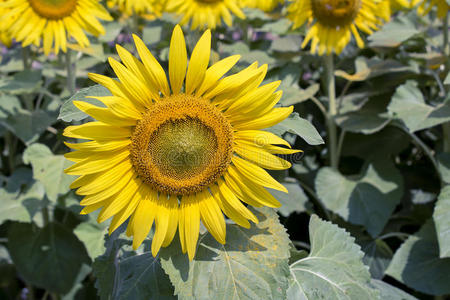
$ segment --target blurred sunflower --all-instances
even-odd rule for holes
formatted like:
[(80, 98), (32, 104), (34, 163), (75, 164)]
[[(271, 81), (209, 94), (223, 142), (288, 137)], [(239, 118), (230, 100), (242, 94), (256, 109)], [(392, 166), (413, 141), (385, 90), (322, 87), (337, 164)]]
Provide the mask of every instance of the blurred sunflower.
[(180, 23), (183, 25), (191, 21), (191, 29), (202, 29), (206, 28), (215, 29), (216, 27), (221, 25), (222, 19), (226, 25), (231, 26), (232, 24), (232, 14), (244, 20), (245, 16), (238, 4), (239, 0), (168, 0), (167, 5), (167, 11), (174, 12), (177, 14), (182, 16)]
[(385, 21), (389, 21), (393, 13), (400, 10), (403, 10), (411, 8), (411, 2), (407, 0), (382, 0), (379, 5), (384, 6), (382, 10), (382, 17)]
[[(11, 39), (3, 22), (1, 22), (0, 25), (0, 43), (8, 47), (10, 47), (12, 43)], [(7, 11), (8, 10), (0, 6), (0, 16), (4, 15)], [(0, 4), (5, 1), (6, 0), (0, 0)]]
[(427, 15), (435, 5), (437, 8), (437, 16), (440, 18), (445, 18), (450, 9), (450, 6), (446, 0), (413, 0), (412, 5), (413, 7), (418, 6), (418, 11), (420, 15)]
[(371, 34), (378, 29), (378, 25), (382, 24), (381, 19), (386, 15), (385, 6), (381, 5), (379, 1), (369, 0), (293, 0), (288, 9), (288, 16), (293, 22), (294, 29), (307, 23), (309, 27), (307, 34), (302, 45), (304, 48), (311, 40), (311, 52), (321, 55), (325, 53), (329, 54), (334, 51), (339, 54), (350, 41), (352, 33), (359, 48), (364, 47), (364, 42), (358, 30)]
[(72, 183), (71, 188), (78, 188), (77, 193), (85, 196), (81, 203), (85, 207), (81, 213), (86, 214), (101, 208), (97, 221), (102, 222), (111, 217), (110, 233), (128, 219), (127, 235), (134, 235), (133, 246), (137, 250), (155, 222), (155, 232), (152, 243), (152, 252), (155, 256), (160, 248), (170, 244), (178, 228), (183, 252), (193, 259), (199, 234), (200, 220), (219, 243), (225, 243), (226, 229), (223, 213), (243, 227), (250, 227), (249, 220), (258, 223), (257, 218), (241, 201), (254, 206), (280, 207), (280, 203), (263, 187), (287, 192), (286, 188), (270, 176), (263, 168), (277, 170), (288, 169), (292, 164), (274, 155), (296, 153), (301, 151), (291, 149), (286, 141), (262, 129), (275, 125), (291, 114), (293, 107), (274, 107), (281, 97), (282, 91), (275, 92), (281, 82), (275, 82), (260, 86), (267, 72), (267, 64), (259, 67), (255, 63), (235, 75), (223, 77), (239, 60), (238, 55), (225, 58), (208, 68), (211, 48), (211, 33), (207, 29), (192, 52), (189, 67), (184, 37), (181, 29), (177, 24), (172, 35), (169, 56), (169, 69), (170, 89), (165, 71), (138, 37), (134, 39), (141, 61), (119, 45), (117, 50), (123, 64), (111, 58), (109, 62), (119, 80), (91, 73), (90, 78), (108, 88), (113, 96), (96, 98), (106, 104), (106, 109), (76, 100), (75, 105), (98, 121), (65, 128), (64, 136), (92, 141), (66, 145), (77, 151), (66, 154), (66, 158), (75, 162), (65, 173), (81, 176)]
[(112, 20), (112, 18), (103, 6), (96, 0), (6, 0), (3, 7), (10, 10), (0, 17), (0, 22), (4, 23), (4, 25), (11, 37), (20, 42), (24, 48), (31, 44), (40, 45), (42, 37), (45, 55), (48, 55), (52, 50), (57, 54), (61, 48), (62, 52), (67, 52), (67, 44), (70, 37), (73, 37), (81, 47), (85, 47), (89, 46), (89, 41), (83, 30), (97, 36), (104, 33), (104, 28), (97, 19), (108, 20)]
[(107, 4), (109, 8), (110, 7), (115, 7), (117, 6), (120, 11), (130, 16), (134, 14), (142, 15), (150, 13), (159, 15), (163, 9), (163, 5), (165, 1), (153, 0), (108, 0)]
[(269, 12), (273, 10), (277, 5), (285, 3), (284, 2), (284, 0), (242, 0), (242, 4), (244, 7), (257, 8), (258, 8), (266, 12)]

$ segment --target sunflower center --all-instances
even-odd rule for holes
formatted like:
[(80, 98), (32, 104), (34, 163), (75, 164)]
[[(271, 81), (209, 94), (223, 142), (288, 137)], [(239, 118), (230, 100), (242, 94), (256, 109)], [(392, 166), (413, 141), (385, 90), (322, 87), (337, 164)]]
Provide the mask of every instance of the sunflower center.
[(44, 18), (54, 20), (58, 20), (71, 15), (76, 8), (78, 0), (27, 0), (35, 13)]
[(164, 99), (152, 106), (144, 115), (137, 125), (132, 136), (132, 143), (130, 149), (133, 166), (142, 180), (157, 190), (166, 194), (186, 195), (200, 192), (216, 181), (227, 168), (231, 161), (233, 137), (233, 131), (230, 124), (218, 109), (207, 101), (203, 99), (181, 94)]
[(319, 23), (332, 27), (342, 27), (351, 24), (358, 14), (361, 6), (361, 0), (311, 0), (312, 5), (313, 13)]

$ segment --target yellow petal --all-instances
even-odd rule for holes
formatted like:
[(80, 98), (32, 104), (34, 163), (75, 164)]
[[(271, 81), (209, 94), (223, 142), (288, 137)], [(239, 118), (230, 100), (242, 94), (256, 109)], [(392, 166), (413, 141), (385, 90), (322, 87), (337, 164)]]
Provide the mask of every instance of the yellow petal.
[(236, 122), (237, 123), (233, 123), (233, 127), (237, 130), (246, 130), (261, 129), (268, 128), (272, 126), (277, 124), (285, 119), (291, 114), (293, 110), (293, 106), (288, 107), (275, 108), (271, 111), (265, 115), (256, 119)]
[(208, 29), (202, 36), (195, 47), (192, 53), (187, 72), (186, 79), (186, 94), (193, 94), (194, 90), (197, 89), (204, 79), (206, 70), (208, 66), (210, 58), (211, 46), (211, 33)]
[(256, 184), (274, 189), (288, 193), (287, 189), (281, 184), (274, 179), (263, 169), (259, 167), (254, 164), (247, 161), (236, 156), (235, 155), (232, 159), (233, 164), (235, 165), (238, 171), (248, 179)]
[(70, 148), (75, 150), (88, 151), (103, 152), (107, 152), (121, 149), (126, 147), (131, 143), (131, 139), (123, 139), (125, 140), (103, 141), (92, 141), (81, 143), (72, 143), (64, 142), (65, 145)]
[(131, 136), (131, 128), (126, 128), (114, 126), (99, 122), (90, 122), (81, 125), (73, 126), (68, 126), (64, 131), (63, 135), (67, 137), (91, 140), (108, 140), (121, 139), (126, 138)]
[(207, 91), (215, 85), (219, 79), (223, 76), (237, 63), (240, 58), (240, 55), (236, 55), (225, 58), (216, 63), (206, 70), (204, 79), (196, 93), (197, 95), (201, 96)]
[(192, 261), (195, 255), (199, 233), (200, 225), (200, 215), (198, 201), (196, 198), (198, 196), (193, 196), (183, 197), (181, 201), (181, 206), (180, 208), (182, 212), (180, 220), (180, 227), (182, 223), (184, 234), (184, 239), (188, 256), (190, 261)]
[(152, 188), (147, 188), (148, 194), (145, 195), (145, 198), (141, 200), (134, 214), (133, 221), (133, 231), (134, 235), (133, 240), (133, 249), (135, 250), (141, 245), (143, 241), (147, 236), (153, 224), (155, 217), (157, 213), (157, 196), (158, 198), (157, 192), (151, 189)]
[(73, 104), (79, 109), (92, 117), (97, 120), (104, 123), (116, 126), (136, 126), (136, 119), (131, 119), (121, 118), (113, 113), (112, 111), (106, 108), (102, 108), (86, 102), (82, 101), (73, 101)]
[(255, 145), (259, 146), (263, 146), (271, 144), (278, 145), (284, 145), (290, 148), (291, 147), (288, 142), (283, 139), (272, 133), (267, 131), (257, 130), (241, 130), (234, 133), (234, 139), (238, 142), (242, 140)]
[(84, 160), (80, 162), (76, 163), (65, 170), (65, 173), (71, 175), (81, 175), (97, 173), (111, 168), (125, 159), (129, 156), (129, 150), (118, 150), (120, 151), (113, 152), (106, 155), (103, 153), (94, 154), (90, 156)]
[(167, 231), (163, 242), (162, 247), (167, 247), (172, 241), (176, 233), (178, 225), (179, 211), (178, 203), (178, 199), (176, 195), (172, 195), (169, 197), (168, 204), (169, 222)]
[(206, 190), (199, 194), (199, 208), (202, 221), (205, 226), (208, 230), (219, 243), (225, 244), (226, 236), (226, 227), (224, 218), (221, 210), (214, 199), (211, 195), (208, 190)]
[(282, 170), (287, 169), (291, 167), (291, 163), (277, 156), (271, 154), (263, 148), (259, 147), (255, 147), (247, 144), (241, 143), (242, 144), (236, 143), (232, 149), (241, 157), (246, 159), (263, 168), (271, 170)]
[(187, 63), (187, 54), (185, 41), (183, 33), (180, 26), (178, 24), (174, 29), (171, 40), (169, 54), (169, 76), (173, 94), (177, 94), (180, 93), (186, 73)]

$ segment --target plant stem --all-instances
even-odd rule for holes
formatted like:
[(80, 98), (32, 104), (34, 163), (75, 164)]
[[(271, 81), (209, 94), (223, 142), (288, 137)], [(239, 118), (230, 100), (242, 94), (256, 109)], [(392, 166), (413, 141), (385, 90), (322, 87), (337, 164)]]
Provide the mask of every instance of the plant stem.
[(395, 127), (399, 128), (410, 136), (414, 144), (424, 152), (424, 153), (429, 159), (434, 167), (440, 181), (441, 185), (443, 185), (442, 177), (439, 168), (438, 164), (432, 152), (424, 142), (417, 136), (413, 133), (411, 133), (408, 129), (401, 125), (394, 123), (390, 124)]
[(12, 174), (14, 172), (15, 168), (15, 153), (17, 141), (15, 137), (11, 132), (7, 131), (4, 138), (5, 138), (5, 144), (7, 145), (8, 149), (8, 161), (10, 174)]
[(328, 211), (323, 203), (311, 187), (300, 181), (299, 182), (300, 186), (308, 193), (311, 195), (313, 201), (323, 212), (323, 213), (327, 220), (332, 220), (330, 213)]
[(319, 109), (320, 109), (323, 114), (326, 119), (328, 114), (326, 108), (324, 106), (320, 101), (320, 100), (313, 96), (309, 99), (314, 102)]
[(46, 205), (42, 208), (42, 212), (44, 227), (47, 225), (48, 225), (49, 221), (49, 213), (47, 205)]
[(331, 54), (325, 56), (326, 79), (328, 96), (329, 96), (329, 102), (327, 123), (328, 127), (329, 143), (329, 150), (330, 164), (332, 168), (336, 170), (338, 169), (337, 150), (337, 130), (335, 121), (335, 117), (337, 113), (336, 98), (335, 83), (334, 68), (333, 55)]
[(338, 163), (337, 163), (339, 166), (339, 163), (342, 151), (343, 144), (345, 137), (346, 131), (344, 130), (342, 130), (340, 134), (339, 139), (337, 150), (337, 157)]
[(23, 47), (22, 50), (23, 70), (29, 70), (31, 68), (30, 55), (30, 49), (28, 45), (27, 47)]
[(443, 51), (445, 55), (449, 56), (450, 54), (449, 34), (449, 18), (450, 14), (448, 11), (445, 17), (444, 16), (443, 25)]
[[(445, 17), (444, 16), (443, 33), (443, 49), (444, 53), (448, 58), (450, 55), (449, 34), (448, 35), (449, 27), (449, 18), (450, 14), (448, 11)], [(450, 152), (450, 122), (446, 122), (448, 123), (443, 124), (443, 151), (446, 152)], [(450, 60), (448, 59), (446, 68), (447, 72), (449, 72), (450, 66)], [(444, 94), (445, 96), (445, 91)]]
[(71, 96), (75, 94), (76, 84), (76, 75), (75, 64), (71, 62), (72, 54), (72, 50), (68, 49), (67, 48), (66, 56), (66, 60), (67, 80), (67, 85), (69, 92)]

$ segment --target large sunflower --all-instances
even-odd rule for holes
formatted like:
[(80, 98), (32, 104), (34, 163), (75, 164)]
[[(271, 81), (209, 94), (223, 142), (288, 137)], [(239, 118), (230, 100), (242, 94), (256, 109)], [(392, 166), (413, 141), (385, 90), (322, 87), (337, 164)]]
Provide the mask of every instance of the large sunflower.
[(254, 206), (280, 207), (279, 203), (264, 187), (288, 192), (284, 186), (271, 177), (263, 168), (276, 170), (287, 169), (292, 164), (273, 154), (292, 154), (300, 151), (291, 149), (286, 141), (262, 129), (272, 126), (285, 119), (292, 111), (293, 107), (275, 107), (283, 92), (276, 90), (281, 82), (275, 82), (260, 86), (267, 72), (267, 65), (259, 66), (255, 63), (238, 73), (227, 77), (223, 77), (238, 61), (239, 55), (226, 58), (209, 67), (211, 36), (209, 29), (203, 35), (192, 52), (189, 67), (184, 37), (180, 27), (176, 25), (171, 40), (169, 58), (169, 84), (164, 70), (139, 38), (133, 36), (141, 61), (123, 48), (116, 46), (123, 64), (111, 58), (109, 62), (119, 80), (91, 73), (90, 78), (108, 88), (113, 96), (95, 98), (106, 104), (105, 109), (78, 100), (73, 103), (98, 121), (67, 127), (64, 133), (66, 137), (91, 140), (83, 143), (66, 145), (77, 151), (66, 154), (66, 158), (75, 162), (65, 173), (81, 176), (70, 185), (81, 195), (85, 196), (81, 203), (85, 207), (81, 213), (87, 214), (102, 207), (97, 221), (102, 222), (111, 217), (110, 233), (129, 218), (127, 234), (134, 236), (133, 247), (138, 248), (155, 222), (155, 233), (152, 243), (152, 252), (155, 256), (160, 248), (170, 244), (178, 227), (183, 252), (187, 251), (190, 259), (194, 258), (199, 232), (200, 220), (219, 243), (225, 243), (225, 220), (222, 212), (241, 226), (249, 228), (249, 220), (256, 223), (257, 219), (241, 201)]
[(439, 18), (445, 18), (447, 14), (450, 9), (450, 6), (446, 0), (413, 0), (412, 2), (412, 6), (417, 6), (418, 4), (418, 10), (419, 14), (424, 15), (428, 14), (435, 5), (437, 8), (437, 14)]
[(165, 2), (164, 0), (108, 0), (107, 5), (111, 7), (117, 6), (120, 11), (130, 16), (134, 14), (138, 14), (139, 15), (151, 13), (154, 14), (160, 14)]
[(244, 6), (252, 8), (258, 8), (266, 12), (272, 11), (277, 5), (285, 3), (284, 2), (284, 0), (242, 0), (243, 6)]
[(232, 24), (232, 14), (242, 19), (246, 18), (244, 14), (237, 3), (241, 0), (168, 0), (167, 5), (167, 10), (178, 14), (182, 16), (180, 24), (185, 24), (191, 21), (191, 29), (202, 29), (206, 28), (215, 29), (216, 27), (221, 25), (222, 18), (226, 25), (231, 26)]
[(70, 37), (73, 37), (81, 47), (85, 47), (89, 46), (89, 41), (84, 32), (84, 30), (96, 36), (104, 33), (104, 28), (97, 19), (108, 20), (112, 20), (111, 17), (102, 5), (96, 0), (6, 0), (3, 7), (11, 9), (0, 18), (0, 20), (8, 30), (11, 37), (22, 43), (23, 47), (33, 44), (40, 45), (42, 39), (45, 54), (49, 54), (52, 50), (57, 54), (60, 49), (65, 52), (67, 51), (67, 44)]
[(361, 48), (365, 45), (360, 35), (359, 30), (371, 35), (378, 27), (381, 23), (381, 19), (385, 17), (385, 6), (381, 5), (379, 1), (373, 0), (293, 0), (288, 9), (288, 16), (294, 23), (295, 28), (299, 27), (308, 22), (309, 29), (302, 45), (304, 48), (311, 40), (311, 52), (321, 55), (325, 53), (329, 54), (334, 51), (339, 54), (350, 41), (352, 33), (359, 48)]

